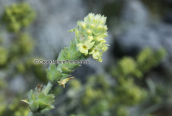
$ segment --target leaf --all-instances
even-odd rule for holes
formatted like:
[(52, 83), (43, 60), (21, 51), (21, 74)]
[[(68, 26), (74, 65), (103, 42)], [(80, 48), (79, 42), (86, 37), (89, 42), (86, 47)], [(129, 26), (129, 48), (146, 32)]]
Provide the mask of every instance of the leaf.
[(71, 76), (71, 75), (63, 73), (62, 74), (61, 80), (62, 79), (66, 78), (70, 76)]
[(74, 32), (75, 30), (75, 28), (68, 31), (69, 32)]
[(52, 109), (56, 108), (52, 105), (50, 106), (49, 106), (41, 110), (40, 113), (46, 113)]
[(32, 101), (34, 102), (31, 102), (30, 107), (32, 111), (32, 112), (36, 112), (39, 107), (39, 105), (36, 101)]
[(33, 90), (30, 90), (30, 92), (28, 96), (28, 100), (30, 101), (34, 101), (36, 98), (35, 94), (34, 94)]
[(26, 103), (29, 104), (29, 102), (26, 98), (26, 100), (21, 100), (21, 101)]
[(75, 52), (76, 52), (76, 45), (74, 41), (75, 40), (71, 41), (68, 48), (68, 52), (71, 54)]
[(39, 105), (39, 108), (43, 109), (44, 108), (45, 108), (51, 104), (47, 104), (44, 102), (39, 100), (37, 101)]
[(54, 83), (58, 80), (59, 80), (60, 77), (61, 79), (61, 72), (58, 70), (57, 69), (55, 64), (50, 64), (50, 65), (47, 71), (47, 76), (48, 80), (52, 82), (53, 83)]
[(65, 66), (61, 66), (62, 72), (69, 74), (73, 72), (74, 71), (69, 69)]

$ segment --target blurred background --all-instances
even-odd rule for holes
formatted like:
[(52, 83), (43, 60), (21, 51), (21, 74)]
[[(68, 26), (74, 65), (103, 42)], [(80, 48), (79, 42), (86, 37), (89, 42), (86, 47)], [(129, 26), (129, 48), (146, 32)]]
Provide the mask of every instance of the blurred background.
[(33, 63), (35, 59), (41, 59), (48, 60), (57, 59), (60, 50), (67, 46), (74, 37), (74, 33), (69, 33), (68, 30), (75, 28), (78, 20), (82, 20), (90, 12), (103, 15), (107, 17), (108, 35), (106, 39), (110, 47), (104, 54), (102, 63), (97, 62), (91, 58), (87, 60), (91, 63), (80, 66), (72, 75), (76, 78), (70, 80), (66, 85), (66, 89), (58, 85), (54, 86), (51, 92), (55, 94), (55, 109), (44, 115), (39, 114), (36, 116), (172, 116), (172, 29), (172, 0), (0, 0), (0, 116), (27, 116), (30, 110), (26, 103), (19, 101), (27, 98), (30, 89), (34, 89), (37, 84), (46, 84), (47, 82), (45, 70), (49, 65)]

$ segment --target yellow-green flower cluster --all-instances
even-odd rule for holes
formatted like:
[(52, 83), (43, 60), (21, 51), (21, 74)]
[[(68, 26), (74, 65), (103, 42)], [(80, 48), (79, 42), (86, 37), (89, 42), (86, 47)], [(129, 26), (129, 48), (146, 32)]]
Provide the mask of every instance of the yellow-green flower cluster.
[(28, 4), (24, 3), (20, 3), (18, 4), (14, 4), (8, 7), (6, 7), (3, 15), (3, 18), (2, 18), (4, 22), (7, 26), (8, 29), (13, 32), (17, 32), (21, 30), (20, 29), (27, 26), (32, 22), (35, 17), (35, 13)]
[(123, 106), (118, 106), (116, 114), (118, 115), (116, 116), (128, 116), (129, 114), (127, 110), (127, 107)]
[(106, 40), (104, 38), (109, 35), (107, 35), (107, 29), (108, 29), (106, 25), (105, 26), (106, 21), (106, 17), (102, 16), (98, 14), (99, 15), (95, 15), (92, 13), (88, 14), (84, 19), (84, 21), (78, 21), (77, 26), (77, 28), (70, 31), (75, 31), (76, 36), (76, 40), (77, 46), (80, 52), (86, 55), (92, 55), (94, 59), (99, 60), (97, 61), (102, 62), (102, 53), (106, 51), (107, 50), (109, 45), (107, 43), (106, 45)]
[(19, 51), (23, 54), (28, 54), (32, 52), (34, 47), (34, 42), (31, 36), (26, 33), (21, 33), (19, 37), (17, 42), (18, 46), (18, 47), (20, 50)]
[(29, 34), (25, 33), (21, 33), (17, 35), (19, 36), (18, 37), (14, 44), (11, 46), (11, 50), (13, 51), (10, 51), (14, 54), (23, 55), (29, 54), (33, 51), (34, 47), (34, 42), (32, 38)]
[(133, 79), (127, 79), (129, 80), (121, 79), (120, 81), (120, 85), (117, 86), (117, 91), (116, 91), (118, 95), (115, 99), (116, 99), (116, 101), (120, 102), (126, 105), (135, 105), (143, 101), (147, 98), (147, 92), (146, 90), (139, 87), (140, 86), (135, 85)]

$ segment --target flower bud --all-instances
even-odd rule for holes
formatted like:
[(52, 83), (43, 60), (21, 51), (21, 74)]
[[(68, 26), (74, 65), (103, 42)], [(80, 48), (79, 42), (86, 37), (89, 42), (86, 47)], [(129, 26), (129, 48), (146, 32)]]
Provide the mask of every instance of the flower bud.
[(94, 29), (95, 27), (94, 23), (93, 25), (92, 23), (90, 26), (91, 29)]
[(83, 22), (82, 21), (81, 26), (84, 30), (86, 28), (86, 24)]
[(104, 26), (103, 29), (105, 31), (107, 31), (108, 27), (107, 29), (107, 26)]
[(90, 13), (88, 16), (89, 21), (91, 21), (93, 19), (94, 15), (93, 13)]
[(88, 36), (89, 41), (90, 40), (93, 40), (94, 39), (93, 36)]
[(99, 23), (99, 24), (104, 25), (106, 21), (106, 17), (102, 17), (100, 22)]
[(100, 25), (96, 28), (99, 30), (102, 30), (103, 28), (104, 27)]
[(100, 42), (105, 43), (107, 41), (103, 38), (99, 38), (98, 36), (97, 40)]
[(103, 52), (105, 52), (108, 48), (109, 47), (105, 46), (102, 48)]
[(92, 33), (92, 31), (91, 30), (87, 30), (87, 34), (91, 35)]
[(101, 18), (101, 16), (99, 15), (97, 15), (95, 16), (93, 21), (95, 22), (93, 23), (99, 23)]

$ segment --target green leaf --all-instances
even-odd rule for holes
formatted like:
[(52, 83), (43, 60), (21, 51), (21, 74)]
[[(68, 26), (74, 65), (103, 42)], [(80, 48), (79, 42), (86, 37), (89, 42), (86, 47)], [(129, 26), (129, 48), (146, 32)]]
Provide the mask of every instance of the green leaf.
[(74, 32), (75, 30), (75, 28), (68, 31), (69, 32)]
[(39, 108), (43, 109), (44, 108), (45, 108), (51, 104), (47, 104), (43, 101), (39, 100), (37, 101), (39, 105)]
[(30, 92), (28, 96), (28, 100), (30, 101), (34, 101), (36, 98), (35, 94), (34, 94), (33, 90), (30, 90)]
[(57, 69), (55, 64), (50, 64), (50, 65), (47, 71), (47, 76), (48, 80), (52, 82), (52, 83), (56, 83), (57, 79), (58, 81), (61, 76), (61, 72), (58, 70)]
[(36, 112), (39, 107), (39, 104), (35, 101), (33, 101), (30, 105), (30, 107), (32, 111), (32, 112)]
[(71, 41), (68, 48), (68, 52), (71, 54), (75, 52), (76, 52), (76, 45), (74, 41), (75, 40)]
[(51, 106), (45, 108), (40, 111), (40, 113), (46, 113), (52, 109), (56, 108), (55, 107), (51, 105)]
[(62, 50), (61, 51), (57, 60), (60, 61), (64, 61), (70, 59), (70, 55), (67, 50), (67, 48), (65, 48)]
[(73, 72), (74, 71), (67, 68), (69, 67), (63, 66), (61, 67), (62, 71), (63, 72), (69, 74)]
[(38, 100), (43, 101), (47, 104), (50, 104), (54, 102), (54, 98), (55, 98), (54, 94), (50, 94), (46, 95), (44, 93), (40, 93), (38, 97)]
[(61, 80), (62, 79), (66, 78), (70, 76), (71, 76), (71, 75), (63, 73), (62, 74)]

